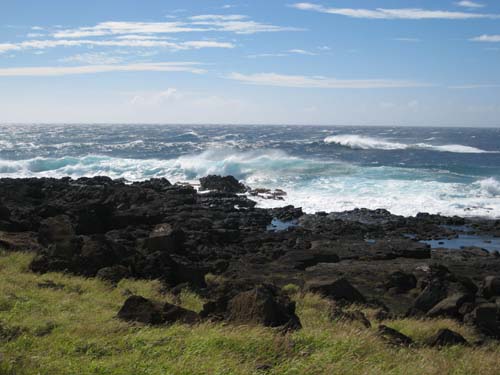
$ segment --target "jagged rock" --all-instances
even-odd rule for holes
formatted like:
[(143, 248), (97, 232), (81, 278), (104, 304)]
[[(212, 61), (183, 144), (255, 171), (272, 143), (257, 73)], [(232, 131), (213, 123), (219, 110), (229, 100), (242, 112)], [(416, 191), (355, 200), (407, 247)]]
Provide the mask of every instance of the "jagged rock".
[(287, 252), (280, 260), (282, 262), (298, 270), (305, 270), (306, 268), (314, 266), (320, 263), (335, 263), (340, 261), (339, 256), (335, 253), (330, 251), (326, 251), (319, 249), (308, 249), (306, 250), (300, 250)]
[(41, 247), (37, 239), (37, 234), (34, 232), (21, 232), (17, 233), (13, 232), (0, 232), (0, 248), (7, 250), (14, 251), (21, 251), (36, 252), (41, 250)]
[(415, 288), (417, 284), (417, 278), (412, 274), (405, 273), (401, 271), (397, 271), (390, 274), (386, 283), (385, 284), (385, 288), (389, 290), (393, 290), (398, 293), (403, 293)]
[(154, 325), (163, 323), (162, 312), (162, 304), (152, 301), (140, 296), (130, 296), (124, 303), (118, 313), (118, 318), (128, 321), (132, 321)]
[(468, 343), (464, 337), (458, 333), (448, 329), (440, 329), (437, 333), (428, 340), (428, 345), (432, 347), (439, 347), (459, 345), (467, 345)]
[(179, 229), (175, 229), (169, 224), (158, 224), (150, 234), (149, 237), (145, 240), (144, 245), (148, 250), (153, 252), (158, 251), (170, 253), (174, 253), (178, 252), (182, 249), (185, 238), (185, 235), (183, 231)]
[(65, 215), (59, 215), (61, 216), (51, 217), (44, 220), (40, 224), (38, 238), (39, 242), (44, 246), (47, 246), (51, 244), (66, 240), (66, 239), (75, 235), (75, 232), (73, 226), (69, 217)]
[(453, 295), (444, 299), (439, 302), (427, 312), (427, 317), (448, 317), (457, 319), (461, 319), (460, 309), (464, 303), (468, 302), (472, 302), (474, 297), (470, 295), (459, 293)]
[(392, 328), (388, 327), (384, 325), (380, 325), (378, 329), (378, 335), (388, 343), (394, 346), (402, 346), (409, 347), (413, 345), (413, 340), (409, 337)]
[(489, 298), (497, 296), (500, 296), (500, 277), (494, 276), (488, 276), (484, 278), (482, 286), (482, 295), (486, 298), (490, 299)]
[(140, 296), (130, 296), (126, 301), (118, 313), (118, 318), (128, 321), (133, 321), (151, 325), (155, 325), (179, 322), (189, 324), (197, 323), (200, 319), (198, 314), (194, 312), (172, 304), (152, 301)]
[(131, 273), (127, 267), (120, 265), (115, 266), (100, 268), (95, 276), (103, 280), (108, 281), (114, 284), (118, 283), (122, 279), (130, 277)]
[(269, 286), (261, 286), (245, 292), (239, 293), (228, 302), (227, 309), (226, 319), (231, 322), (247, 324), (260, 324), (266, 326), (273, 327), (284, 326), (288, 329), (296, 329), (301, 328), (300, 320), (295, 313), (295, 303), (289, 300), (286, 295), (278, 293), (277, 289)]
[(344, 278), (334, 280), (315, 280), (307, 282), (305, 286), (305, 290), (315, 293), (317, 293), (329, 298), (340, 301), (345, 301), (351, 303), (363, 303), (367, 301), (360, 292), (355, 288)]
[(484, 303), (477, 306), (471, 313), (467, 314), (464, 318), (465, 322), (474, 325), (479, 331), (488, 336), (496, 338), (500, 338), (500, 326), (498, 320), (498, 309), (496, 305), (491, 303)]
[(210, 175), (200, 179), (200, 190), (204, 191), (207, 190), (214, 190), (223, 192), (234, 193), (243, 193), (246, 191), (246, 187), (232, 176), (224, 176)]
[(352, 311), (345, 311), (340, 308), (334, 306), (330, 312), (330, 317), (332, 320), (343, 321), (353, 322), (357, 322), (366, 327), (366, 328), (370, 328), (371, 324), (364, 313), (358, 310)]

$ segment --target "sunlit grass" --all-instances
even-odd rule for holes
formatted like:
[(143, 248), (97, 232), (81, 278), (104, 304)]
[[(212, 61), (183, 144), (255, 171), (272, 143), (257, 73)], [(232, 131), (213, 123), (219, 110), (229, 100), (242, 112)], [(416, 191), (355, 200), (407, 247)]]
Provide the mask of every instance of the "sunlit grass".
[[(28, 271), (28, 265), (33, 255), (20, 253), (0, 253), (0, 326), (7, 332), (14, 332), (16, 337), (8, 339), (0, 335), (0, 374), (41, 374), (45, 375), (90, 374), (130, 375), (143, 374), (348, 374), (498, 374), (500, 366), (500, 347), (494, 343), (481, 347), (456, 347), (440, 350), (427, 348), (422, 344), (440, 328), (449, 328), (459, 332), (471, 341), (476, 339), (471, 329), (450, 320), (397, 320), (384, 323), (412, 337), (418, 344), (417, 348), (403, 349), (389, 347), (377, 337), (375, 321), (371, 330), (354, 323), (330, 321), (329, 314), (330, 303), (316, 295), (301, 293), (290, 286), (288, 292), (297, 302), (297, 310), (303, 325), (302, 330), (287, 335), (265, 327), (235, 326), (219, 323), (203, 323), (193, 327), (177, 324), (166, 327), (150, 327), (125, 323), (116, 319), (116, 314), (127, 296), (132, 293), (159, 300), (178, 303), (187, 308), (199, 311), (204, 303), (196, 294), (185, 290), (179, 297), (161, 294), (160, 283), (152, 281), (123, 280), (116, 288), (102, 281), (54, 273), (39, 276)], [(49, 288), (42, 286), (52, 281)]]

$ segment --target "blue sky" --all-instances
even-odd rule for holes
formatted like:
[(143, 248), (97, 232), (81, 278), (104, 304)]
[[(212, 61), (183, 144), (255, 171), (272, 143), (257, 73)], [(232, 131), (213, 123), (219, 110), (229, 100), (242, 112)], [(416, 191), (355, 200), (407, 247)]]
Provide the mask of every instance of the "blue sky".
[(0, 2), (0, 122), (91, 122), (321, 124), (344, 125), (500, 126), (500, 2), (491, 0), (464, 1), (442, 0), (340, 0), (301, 2), (274, 0), (233, 1), (203, 0), (196, 1), (134, 0), (18, 0)]

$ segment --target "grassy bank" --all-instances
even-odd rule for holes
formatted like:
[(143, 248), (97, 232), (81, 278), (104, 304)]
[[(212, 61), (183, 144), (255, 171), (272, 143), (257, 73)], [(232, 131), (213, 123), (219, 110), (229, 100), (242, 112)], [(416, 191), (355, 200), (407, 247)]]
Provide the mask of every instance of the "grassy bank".
[[(115, 288), (101, 281), (59, 274), (36, 275), (28, 271), (31, 254), (0, 252), (0, 374), (65, 374), (149, 374), (388, 374), (498, 374), (500, 370), (500, 346), (492, 342), (479, 348), (455, 347), (439, 350), (422, 347), (410, 349), (388, 347), (376, 334), (376, 327), (367, 329), (356, 323), (331, 322), (327, 315), (327, 302), (317, 296), (309, 294), (293, 296), (298, 305), (298, 314), (304, 326), (302, 330), (285, 335), (263, 327), (237, 327), (229, 325), (205, 323), (194, 327), (179, 325), (158, 328), (130, 325), (114, 318), (128, 294), (133, 293), (160, 300), (167, 300), (198, 311), (204, 303), (194, 294), (185, 291), (178, 299), (159, 294), (159, 283), (153, 282), (124, 280)], [(475, 340), (473, 331), (450, 320), (421, 321), (411, 320), (396, 320), (384, 323), (412, 337), (418, 343), (422, 343), (440, 328), (449, 328), (461, 333), (469, 340)]]

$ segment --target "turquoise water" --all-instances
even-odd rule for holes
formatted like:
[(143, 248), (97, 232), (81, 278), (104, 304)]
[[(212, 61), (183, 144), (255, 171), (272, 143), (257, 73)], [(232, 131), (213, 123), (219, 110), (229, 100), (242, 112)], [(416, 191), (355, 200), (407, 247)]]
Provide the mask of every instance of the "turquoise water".
[(193, 181), (208, 174), (232, 174), (253, 187), (283, 188), (288, 194), (285, 201), (259, 200), (259, 206), (268, 207), (290, 204), (303, 207), (306, 212), (347, 210), (359, 207), (387, 209), (396, 214), (413, 215), (419, 212), (441, 213), (447, 215), (500, 217), (500, 129), (363, 127), (273, 126), (225, 126), (93, 125), (2, 125), (0, 129), (0, 177), (73, 177), (103, 175), (135, 181), (156, 177), (165, 177), (173, 181)]

